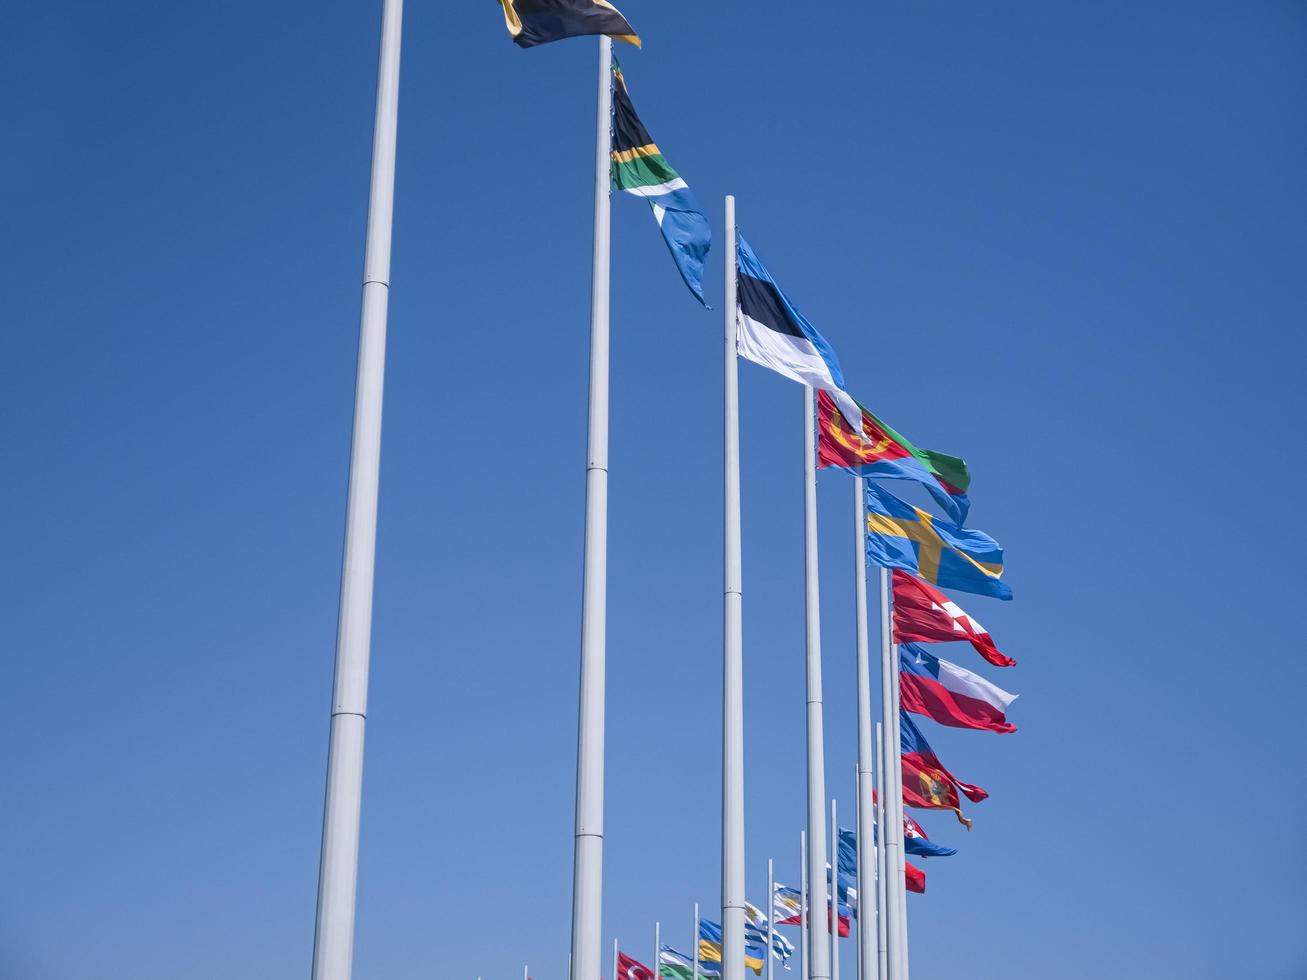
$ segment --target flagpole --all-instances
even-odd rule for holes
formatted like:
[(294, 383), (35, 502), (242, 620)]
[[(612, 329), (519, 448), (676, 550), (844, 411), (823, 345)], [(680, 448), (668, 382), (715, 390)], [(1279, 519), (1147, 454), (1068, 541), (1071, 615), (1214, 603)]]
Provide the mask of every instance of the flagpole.
[[(808, 865), (809, 893), (813, 901), (824, 892), (825, 834), (825, 809), (824, 748), (816, 503), (815, 426), (815, 393), (809, 386), (803, 386), (803, 465), (805, 564), (807, 734)], [(810, 916), (809, 928), (811, 937), (809, 955), (812, 980), (831, 980), (829, 946), (819, 931), (821, 923)]]
[(743, 667), (742, 658), (742, 569), (740, 515), (738, 370), (736, 347), (736, 253), (735, 198), (729, 195), (725, 197), (724, 320), (724, 554), (722, 867), (721, 883), (723, 947), (722, 980), (744, 980), (745, 920)]
[(839, 949), (838, 944), (839, 932), (839, 881), (838, 828), (836, 812), (836, 802), (833, 798), (830, 803), (831, 837), (831, 866), (830, 879), (831, 905), (830, 920), (831, 980), (839, 980)]
[[(861, 950), (861, 943), (867, 904), (866, 898), (863, 891), (864, 887), (863, 879), (858, 876), (858, 886), (857, 923), (859, 942), (859, 954)], [(855, 834), (861, 834), (862, 801), (855, 791)], [(861, 838), (857, 841), (855, 853), (855, 877), (861, 870), (862, 861), (861, 857), (862, 849), (871, 844), (863, 844)], [(858, 980), (864, 980), (860, 954), (855, 960), (856, 966), (855, 975)], [(855, 790), (857, 786), (857, 771), (855, 763)], [(865, 839), (870, 842), (870, 837)]]
[(859, 885), (858, 959), (860, 980), (883, 980), (877, 970), (877, 935), (869, 926), (864, 909), (870, 906), (872, 873), (875, 842), (872, 807), (873, 791), (872, 716), (871, 708), (865, 541), (866, 529), (863, 481), (859, 478), (853, 481), (855, 504), (855, 608), (858, 751), (857, 776), (857, 835), (859, 844), (857, 854), (857, 873)]
[(653, 968), (654, 976), (655, 980), (660, 977), (661, 951), (660, 922), (655, 922), (655, 932)]
[(774, 892), (774, 867), (773, 860), (768, 858), (768, 887), (767, 892), (768, 900), (767, 965), (767, 980), (773, 980), (774, 970), (774, 930), (775, 922), (774, 915), (775, 911)]
[(385, 354), (390, 268), (403, 0), (384, 0), (376, 99), (355, 398), (338, 621), (312, 969), (313, 980), (348, 980), (352, 971), (366, 704), (370, 649)]
[(877, 962), (879, 978), (889, 978), (888, 951), (888, 925), (887, 892), (888, 870), (886, 864), (884, 803), (886, 792), (885, 783), (886, 761), (883, 747), (882, 724), (876, 722), (875, 730), (877, 770), (877, 785), (875, 809), (876, 825), (878, 829), (879, 842), (876, 848), (877, 902)]
[(572, 923), (571, 980), (598, 980), (601, 969), (602, 881), (605, 709), (609, 379), (610, 134), (612, 107), (611, 38), (600, 36), (595, 161), (593, 257), (583, 585)]
[(880, 567), (881, 619), (882, 691), (885, 723), (884, 740), (885, 824), (883, 838), (886, 849), (887, 895), (891, 915), (889, 920), (891, 980), (908, 980), (906, 897), (904, 877), (903, 838), (902, 769), (900, 760), (899, 695), (899, 672), (892, 628), (892, 590), (890, 568)]
[(619, 951), (619, 942), (617, 938), (614, 938), (613, 943), (612, 972), (611, 976), (616, 979), (618, 975)]
[(700, 918), (699, 903), (694, 903), (694, 927), (693, 940), (694, 958), (693, 975), (692, 980), (699, 980), (700, 966)]
[(807, 868), (808, 856), (806, 840), (806, 831), (800, 831), (801, 869), (800, 925), (801, 945), (801, 972), (803, 980), (811, 980), (811, 975), (809, 969), (809, 936), (808, 925), (810, 917), (808, 913), (808, 879)]

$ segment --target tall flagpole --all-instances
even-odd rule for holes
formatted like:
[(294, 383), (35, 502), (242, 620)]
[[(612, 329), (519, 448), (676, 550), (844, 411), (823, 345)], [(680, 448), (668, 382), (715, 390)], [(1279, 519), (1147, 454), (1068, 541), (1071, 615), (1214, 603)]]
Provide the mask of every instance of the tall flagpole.
[(800, 849), (801, 853), (800, 870), (801, 891), (800, 902), (801, 968), (802, 980), (811, 980), (809, 949), (809, 930), (808, 925), (810, 917), (808, 910), (808, 854), (806, 840), (806, 831), (800, 831)]
[(884, 740), (885, 823), (883, 838), (886, 849), (887, 887), (887, 901), (891, 914), (889, 919), (891, 980), (908, 980), (906, 909), (906, 895), (904, 878), (902, 776), (899, 716), (899, 673), (896, 648), (893, 642), (891, 574), (889, 568), (881, 567), (879, 578), (881, 598), (881, 633), (883, 713), (885, 721)]
[(661, 957), (661, 948), (660, 923), (656, 921), (655, 928), (653, 970), (655, 980), (660, 977)]
[(698, 903), (694, 903), (694, 929), (693, 938), (694, 960), (693, 973), (692, 980), (699, 980), (700, 968), (700, 913)]
[(614, 937), (613, 944), (612, 967), (612, 977), (616, 979), (618, 975), (619, 953), (619, 940)]
[(875, 724), (877, 779), (875, 813), (879, 841), (876, 848), (877, 954), (877, 962), (880, 979), (888, 978), (890, 973), (888, 961), (888, 926), (887, 893), (888, 871), (886, 864), (885, 833), (885, 775), (886, 769), (881, 722)]
[(724, 504), (723, 755), (721, 896), (723, 941), (722, 980), (744, 980), (745, 922), (743, 673), (742, 652), (742, 571), (740, 514), (738, 371), (736, 344), (736, 257), (735, 198), (725, 197), (724, 390)]
[(836, 801), (832, 799), (830, 805), (831, 838), (830, 879), (831, 905), (830, 922), (831, 980), (839, 980), (839, 900), (838, 827), (836, 811)]
[(774, 896), (775, 886), (773, 860), (768, 858), (768, 879), (767, 900), (768, 904), (767, 959), (767, 980), (773, 980), (774, 950), (775, 905)]
[[(815, 392), (806, 385), (803, 390), (803, 459), (806, 635), (808, 857), (808, 893), (814, 903), (825, 893), (825, 792), (823, 715), (816, 503)], [(810, 916), (809, 960), (812, 980), (831, 980), (829, 945), (824, 933), (826, 927), (819, 916)]]
[(366, 704), (370, 649), (385, 351), (390, 270), (402, 16), (402, 0), (384, 0), (375, 114), (358, 360), (338, 623), (312, 971), (313, 980), (349, 980), (352, 970)]
[(860, 980), (881, 980), (877, 967), (877, 938), (865, 910), (872, 906), (873, 857), (875, 844), (872, 800), (873, 795), (872, 714), (871, 708), (865, 538), (866, 532), (863, 482), (860, 478), (852, 481), (855, 501), (855, 610), (858, 755), (857, 770), (857, 840), (857, 874), (859, 885), (858, 959)]
[(612, 41), (606, 36), (599, 37), (595, 165), (593, 257), (583, 585), (571, 954), (571, 980), (598, 980), (601, 972), (602, 878), (605, 711), (609, 381), (609, 325), (610, 173), (612, 94)]

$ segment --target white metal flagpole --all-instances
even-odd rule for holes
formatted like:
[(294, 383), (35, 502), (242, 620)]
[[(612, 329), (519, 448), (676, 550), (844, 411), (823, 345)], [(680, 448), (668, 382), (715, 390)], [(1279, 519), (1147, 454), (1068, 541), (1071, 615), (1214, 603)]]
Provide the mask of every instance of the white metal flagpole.
[(742, 658), (742, 571), (740, 514), (738, 367), (736, 347), (736, 293), (735, 198), (725, 197), (724, 392), (724, 555), (722, 877), (721, 881), (723, 949), (722, 980), (744, 980), (745, 924), (743, 667)]
[[(806, 385), (803, 390), (803, 464), (805, 568), (807, 730), (808, 892), (814, 905), (826, 892), (824, 869), (826, 848), (825, 833), (824, 723), (823, 718), (816, 500), (815, 392)], [(829, 944), (825, 935), (826, 925), (819, 916), (810, 916), (809, 963), (813, 980), (830, 980)]]
[(692, 980), (699, 980), (700, 968), (700, 914), (698, 902), (694, 904), (694, 927), (693, 940), (694, 958), (693, 975)]
[(775, 893), (774, 868), (772, 859), (768, 859), (768, 878), (767, 899), (768, 905), (767, 954), (767, 980), (773, 980), (774, 949), (775, 905), (774, 891)]
[(873, 808), (872, 713), (871, 709), (865, 537), (866, 531), (863, 482), (861, 478), (853, 480), (855, 503), (855, 607), (858, 756), (857, 767), (857, 873), (859, 892), (858, 959), (860, 980), (881, 980), (877, 969), (877, 937), (869, 918), (872, 907), (873, 856), (875, 846)]
[(882, 567), (880, 571), (882, 672), (885, 727), (884, 732), (885, 824), (882, 830), (886, 853), (888, 905), (891, 911), (889, 926), (891, 939), (890, 952), (891, 980), (908, 980), (907, 936), (903, 846), (903, 814), (900, 749), (899, 704), (899, 672), (892, 628), (892, 598), (890, 569)]
[(879, 842), (876, 849), (877, 903), (877, 961), (880, 978), (889, 977), (888, 954), (888, 929), (887, 892), (888, 870), (886, 866), (884, 841), (885, 785), (885, 760), (881, 723), (876, 723), (875, 728), (877, 771), (876, 823)]
[(605, 709), (609, 381), (610, 173), (612, 96), (612, 41), (606, 36), (599, 37), (599, 66), (596, 129), (592, 294), (582, 614), (572, 922), (572, 980), (598, 980), (601, 970), (602, 878)]
[(801, 872), (800, 921), (801, 949), (801, 971), (803, 980), (811, 980), (809, 950), (809, 943), (810, 939), (808, 925), (809, 921), (808, 882), (808, 855), (806, 839), (806, 831), (800, 831), (801, 856), (800, 866)]
[(402, 0), (384, 0), (374, 127), (360, 333), (330, 729), (312, 970), (313, 980), (347, 980), (351, 976), (354, 930), (366, 707), (370, 649), (385, 354), (391, 250), (402, 17)]
[(618, 975), (619, 953), (619, 942), (617, 938), (614, 938), (613, 943), (612, 970), (612, 977), (616, 979)]
[(653, 968), (654, 978), (660, 977), (661, 961), (661, 948), (660, 923), (656, 921), (655, 926)]
[(836, 809), (836, 801), (832, 799), (830, 805), (831, 838), (830, 879), (830, 922), (831, 980), (839, 980), (839, 918), (838, 827)]

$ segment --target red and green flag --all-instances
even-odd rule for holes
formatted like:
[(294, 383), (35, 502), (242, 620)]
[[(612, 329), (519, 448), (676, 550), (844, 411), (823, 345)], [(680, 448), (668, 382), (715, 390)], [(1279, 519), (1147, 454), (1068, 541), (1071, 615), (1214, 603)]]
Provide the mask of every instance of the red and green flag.
[(856, 433), (831, 396), (825, 390), (818, 390), (818, 466), (836, 466), (862, 477), (911, 480), (922, 484), (956, 524), (964, 525), (970, 504), (968, 494), (970, 475), (964, 459), (916, 446), (859, 403), (862, 414), (862, 433)]

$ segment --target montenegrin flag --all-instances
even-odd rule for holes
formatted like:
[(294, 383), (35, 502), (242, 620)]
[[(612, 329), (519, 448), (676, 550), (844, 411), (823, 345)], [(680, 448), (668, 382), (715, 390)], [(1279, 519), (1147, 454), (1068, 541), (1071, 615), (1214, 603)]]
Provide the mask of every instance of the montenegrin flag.
[(946, 726), (1010, 733), (1017, 727), (1006, 720), (1006, 709), (1017, 696), (1001, 689), (971, 671), (934, 656), (918, 645), (910, 643), (899, 645), (901, 704), (903, 710), (926, 716)]
[(640, 47), (641, 41), (623, 15), (607, 0), (501, 0), (507, 28), (513, 41), (522, 48), (526, 48), (574, 36), (605, 34)]
[(959, 821), (969, 828), (972, 822), (963, 815), (960, 807), (959, 790), (972, 802), (981, 802), (989, 796), (981, 787), (963, 783), (944, 767), (907, 713), (900, 711), (903, 800), (906, 805), (927, 809), (952, 809)]
[(864, 484), (867, 523), (866, 550), (867, 561), (873, 565), (901, 569), (942, 587), (1005, 599), (1012, 599), (1012, 591), (1000, 578), (1003, 572), (1003, 552), (997, 542), (985, 534), (937, 520), (924, 511), (905, 502), (868, 479)]
[(617, 977), (621, 980), (656, 980), (653, 970), (623, 952), (618, 952)]
[(959, 525), (964, 524), (970, 504), (967, 492), (971, 480), (965, 460), (934, 451), (918, 448), (860, 404), (862, 426), (857, 431), (849, 424), (832, 398), (823, 390), (818, 395), (818, 465), (822, 467), (837, 466), (861, 477), (910, 480), (922, 484), (946, 513)]
[(909, 815), (904, 813), (904, 849), (905, 853), (923, 857), (935, 857), (952, 856), (958, 853), (956, 849), (937, 844), (931, 841), (917, 822)]
[(944, 594), (926, 583), (899, 569), (893, 571), (893, 611), (895, 643), (967, 640), (984, 659), (995, 666), (1014, 666), (1016, 661), (1000, 652), (984, 627)]
[(704, 261), (711, 244), (710, 224), (699, 203), (685, 182), (666, 160), (639, 118), (630, 99), (620, 66), (614, 61), (614, 111), (611, 152), (611, 170), (613, 185), (620, 190), (647, 200), (670, 252), (685, 283), (700, 302), (707, 306), (702, 285)]
[(851, 424), (859, 425), (863, 414), (856, 403), (844, 390), (844, 380), (838, 360), (832, 348), (784, 294), (741, 235), (737, 240), (737, 354), (813, 389), (828, 391)]

